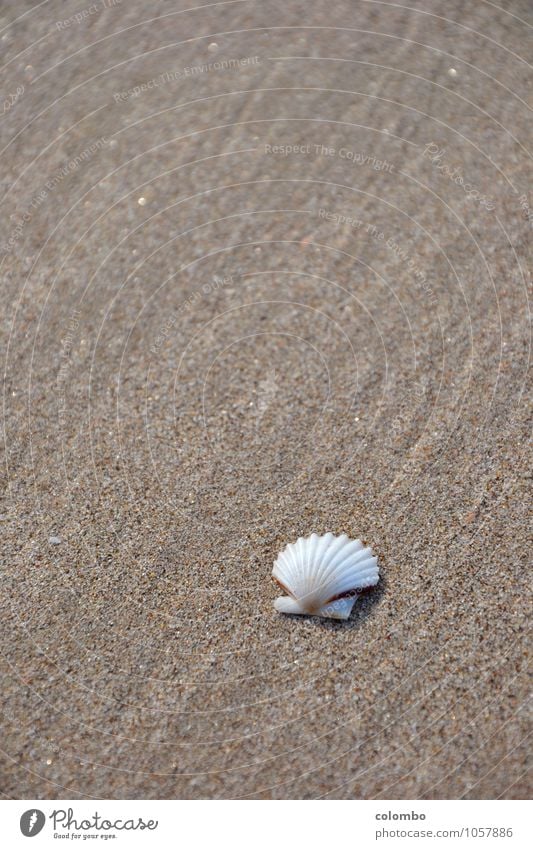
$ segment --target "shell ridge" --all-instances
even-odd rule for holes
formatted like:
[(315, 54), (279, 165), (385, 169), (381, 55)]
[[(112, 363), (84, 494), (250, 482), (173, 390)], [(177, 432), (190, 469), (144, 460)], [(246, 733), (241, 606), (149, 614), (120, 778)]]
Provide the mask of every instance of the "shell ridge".
[(308, 592), (308, 571), (306, 567), (306, 547), (304, 538), (300, 537), (298, 540), (298, 555), (297, 559), (298, 569), (298, 578), (301, 597), (304, 598)]
[(298, 591), (298, 583), (295, 579), (295, 571), (292, 563), (292, 559), (289, 552), (285, 550), (280, 555), (274, 565), (273, 573), (274, 577), (278, 577), (292, 595), (297, 597)]
[(324, 565), (326, 561), (328, 550), (330, 549), (331, 545), (335, 538), (334, 538), (333, 534), (329, 533), (322, 538), (321, 545), (319, 545), (319, 550), (317, 554), (317, 576), (319, 576)]
[(284, 550), (278, 557), (274, 564), (273, 574), (276, 574), (283, 578), (284, 583), (290, 579), (290, 570), (287, 569), (287, 561)]
[(318, 541), (313, 553), (313, 559), (314, 581), (317, 583), (319, 573), (324, 559), (324, 555), (332, 540), (327, 535), (323, 537), (318, 537)]
[(287, 582), (295, 596), (299, 595), (300, 572), (296, 555), (296, 544), (287, 545), (285, 550), (286, 576)]
[(373, 576), (378, 577), (378, 571), (374, 563), (368, 562), (361, 570), (360, 568), (354, 569), (348, 567), (340, 574), (336, 574), (329, 579), (328, 584), (333, 582), (341, 584), (347, 581), (351, 581), (355, 590), (361, 581), (365, 580), (369, 577)]
[(348, 589), (353, 588), (349, 585), (357, 586), (357, 579), (353, 572), (353, 560), (363, 547), (360, 540), (350, 541), (346, 534), (338, 538), (338, 542), (333, 551), (325, 558), (320, 573), (316, 575), (317, 581), (315, 592), (322, 604), (326, 604), (330, 598), (338, 595), (338, 583), (345, 573), (351, 576), (348, 582)]
[(309, 592), (309, 585), (308, 572), (305, 566), (305, 540), (301, 536), (296, 542), (287, 547), (291, 565), (289, 578), (291, 582), (293, 590), (296, 596), (301, 599), (305, 598)]
[[(349, 551), (345, 551), (343, 559), (336, 558), (322, 574), (322, 582), (329, 585), (337, 579), (341, 579), (346, 573), (353, 573), (355, 579), (360, 567), (365, 561), (358, 557), (354, 562), (354, 555), (353, 548)], [(370, 549), (365, 549), (365, 551), (370, 551)], [(359, 552), (356, 552), (356, 556)]]
[[(305, 559), (305, 565), (304, 567), (306, 575), (305, 588), (305, 598), (307, 606), (313, 609), (322, 607), (324, 599), (320, 586), (318, 575), (319, 568), (324, 556), (321, 545), (324, 540), (324, 538), (314, 534), (304, 541)], [(325, 539), (325, 551), (335, 538), (331, 535), (330, 537)]]
[(314, 545), (309, 553), (310, 554), (307, 568), (308, 579), (307, 588), (309, 595), (315, 592), (320, 585), (320, 581), (318, 579), (318, 574), (324, 555), (324, 549), (327, 548), (331, 541), (332, 540), (325, 537), (317, 537), (316, 544)]
[(305, 562), (304, 571), (308, 576), (311, 572), (311, 565), (313, 561), (314, 551), (315, 550), (314, 545), (313, 535), (312, 535), (305, 540), (304, 541), (304, 546), (303, 546)]
[(341, 548), (336, 554), (329, 564), (332, 568), (336, 568), (339, 564), (349, 558), (356, 558), (358, 554), (362, 554), (365, 549), (360, 540), (357, 540), (350, 542)]
[[(344, 547), (347, 536), (344, 534), (337, 538), (333, 537), (331, 541), (331, 545), (329, 545), (324, 552), (322, 560), (321, 567), (317, 570), (316, 579), (318, 586), (322, 583), (323, 576), (332, 558), (334, 559), (339, 551)], [(329, 557), (325, 556), (329, 553)]]
[(319, 565), (315, 564), (315, 568), (312, 571), (312, 591), (315, 597), (315, 604), (322, 607), (327, 600), (328, 593), (327, 588), (324, 584), (323, 576), (327, 572), (332, 554), (330, 550), (334, 550), (333, 556), (336, 556), (337, 552), (345, 545), (345, 534), (337, 538), (333, 537), (324, 552)]
[(331, 569), (324, 577), (329, 579), (335, 575), (341, 576), (348, 571), (352, 571), (354, 575), (358, 573), (366, 563), (372, 560), (372, 555), (368, 555), (363, 559), (354, 560), (352, 555), (348, 555), (346, 559)]
[(358, 579), (357, 583), (354, 583), (352, 576), (347, 576), (344, 580), (334, 585), (335, 592), (330, 592), (330, 598), (336, 595), (351, 591), (357, 592), (357, 590), (373, 585), (377, 582), (377, 577), (373, 573)]

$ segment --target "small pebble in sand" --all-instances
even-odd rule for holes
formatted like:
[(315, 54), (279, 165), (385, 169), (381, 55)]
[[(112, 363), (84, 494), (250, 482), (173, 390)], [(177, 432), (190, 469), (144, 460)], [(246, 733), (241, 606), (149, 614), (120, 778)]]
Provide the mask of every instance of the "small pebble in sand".
[(49, 537), (49, 543), (52, 545), (57, 545), (61, 544), (61, 538), (57, 536), (53, 536)]

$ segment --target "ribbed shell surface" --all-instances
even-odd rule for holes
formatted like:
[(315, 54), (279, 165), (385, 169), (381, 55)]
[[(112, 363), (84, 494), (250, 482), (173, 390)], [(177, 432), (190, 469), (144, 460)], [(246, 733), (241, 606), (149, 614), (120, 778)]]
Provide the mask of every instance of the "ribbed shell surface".
[(336, 537), (330, 532), (322, 536), (314, 534), (306, 538), (299, 538), (296, 543), (289, 544), (280, 554), (274, 564), (273, 576), (278, 582), (299, 604), (303, 611), (311, 613), (316, 612), (333, 600), (366, 587), (375, 585), (379, 578), (377, 558), (373, 556), (371, 548), (364, 546), (360, 540), (350, 540), (346, 534)]

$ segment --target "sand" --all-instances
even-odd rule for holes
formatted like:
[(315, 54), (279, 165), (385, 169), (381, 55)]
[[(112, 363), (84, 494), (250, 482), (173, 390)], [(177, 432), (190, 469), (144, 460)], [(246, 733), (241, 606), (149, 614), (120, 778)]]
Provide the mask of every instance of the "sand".
[[(128, 2), (79, 8), (79, 4), (7, 4), (2, 21), (4, 114), (2, 123), (3, 231), (0, 258), (3, 288), (5, 497), (2, 509), (2, 793), (9, 798), (190, 798), (341, 799), (522, 798), (532, 791), (527, 781), (528, 455), (527, 367), (529, 354), (528, 268), (531, 232), (527, 111), (530, 7), (519, 0), (504, 5), (434, 0), (412, 9), (374, 3), (253, 0), (185, 12), (189, 4)], [(312, 532), (346, 533), (374, 546), (383, 580), (357, 603), (348, 623), (282, 616), (273, 610), (272, 562), (285, 543)]]

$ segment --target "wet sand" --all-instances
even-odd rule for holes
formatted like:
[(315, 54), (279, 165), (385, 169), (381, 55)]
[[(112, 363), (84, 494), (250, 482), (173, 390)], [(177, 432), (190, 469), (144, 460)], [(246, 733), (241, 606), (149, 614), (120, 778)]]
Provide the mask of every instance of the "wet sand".
[[(130, 0), (73, 18), (79, 7), (12, 4), (2, 14), (5, 106), (2, 125), (3, 229), (0, 257), (3, 290), (5, 495), (2, 508), (3, 544), (1, 642), (3, 734), (0, 789), (7, 798), (524, 798), (532, 791), (527, 779), (528, 469), (530, 465), (526, 372), (529, 356), (528, 287), (532, 220), (528, 190), (528, 3), (425, 2), (422, 11), (373, 3), (241, 2), (190, 12), (184, 2), (153, 6)], [(383, 580), (357, 602), (348, 623), (278, 615), (271, 563), (284, 544), (315, 531), (360, 537), (378, 553)]]

